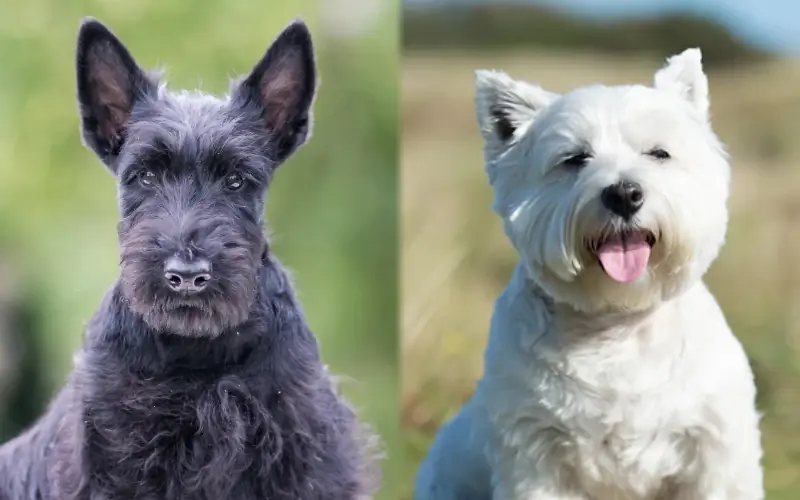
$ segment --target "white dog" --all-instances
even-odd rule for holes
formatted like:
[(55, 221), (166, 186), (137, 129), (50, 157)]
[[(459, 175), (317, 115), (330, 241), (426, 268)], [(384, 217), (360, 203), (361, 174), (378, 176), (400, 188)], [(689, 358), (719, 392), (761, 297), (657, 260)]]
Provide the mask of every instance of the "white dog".
[(655, 75), (654, 86), (589, 86), (560, 96), (494, 71), (476, 72), (478, 122), (485, 141), (486, 170), (495, 195), (493, 206), (521, 260), (509, 284), (496, 303), (485, 358), (485, 373), (471, 401), (441, 430), (416, 479), (416, 498), (420, 500), (755, 500), (764, 499), (760, 439), (753, 376), (745, 354), (701, 278), (720, 250), (725, 234), (730, 173), (724, 150), (709, 123), (708, 85), (698, 48), (673, 56)]

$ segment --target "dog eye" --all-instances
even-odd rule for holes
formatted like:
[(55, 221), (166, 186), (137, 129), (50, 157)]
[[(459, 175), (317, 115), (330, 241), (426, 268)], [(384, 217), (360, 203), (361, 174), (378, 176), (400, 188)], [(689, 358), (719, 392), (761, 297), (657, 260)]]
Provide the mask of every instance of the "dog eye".
[(659, 160), (666, 160), (671, 158), (671, 155), (665, 150), (661, 148), (654, 148), (645, 154)]
[(590, 153), (585, 152), (582, 152), (572, 155), (565, 159), (562, 163), (567, 166), (576, 168), (583, 167), (591, 157)]
[(152, 171), (146, 170), (138, 175), (138, 180), (140, 184), (144, 187), (148, 188), (152, 187), (155, 181), (156, 176)]
[(244, 178), (239, 174), (232, 174), (227, 176), (225, 180), (225, 187), (229, 190), (236, 191), (242, 188), (244, 184)]

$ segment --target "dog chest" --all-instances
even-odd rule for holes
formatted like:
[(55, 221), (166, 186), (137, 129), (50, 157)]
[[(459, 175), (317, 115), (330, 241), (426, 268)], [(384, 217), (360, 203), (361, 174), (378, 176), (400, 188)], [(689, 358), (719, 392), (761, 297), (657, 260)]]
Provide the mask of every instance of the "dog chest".
[(602, 492), (600, 498), (611, 498), (624, 491), (630, 498), (651, 499), (665, 486), (667, 480), (678, 475), (690, 474), (695, 460), (694, 451), (696, 443), (690, 428), (670, 423), (666, 420), (643, 410), (639, 416), (629, 414), (619, 421), (612, 417), (587, 419), (582, 422), (574, 421), (569, 439), (574, 447), (572, 458), (577, 479), (583, 484), (587, 491)]
[(685, 387), (685, 378), (679, 362), (670, 362), (654, 356), (647, 368), (640, 360), (620, 361), (618, 366), (608, 365), (602, 371), (595, 368), (582, 379), (566, 378), (562, 390), (572, 396), (573, 405), (564, 409), (561, 419), (575, 448), (574, 461), (577, 475), (590, 491), (607, 491), (601, 498), (609, 497), (614, 490), (624, 491), (633, 498), (649, 499), (654, 497), (668, 478), (690, 474), (695, 466), (697, 442), (693, 431), (703, 401)]
[[(248, 391), (243, 382), (233, 379), (212, 382), (186, 381), (177, 384), (175, 380), (160, 383), (150, 380), (145, 383), (128, 381), (127, 392), (117, 393), (118, 399), (98, 398), (86, 405), (87, 442), (89, 465), (99, 488), (123, 497), (134, 494), (133, 485), (137, 496), (147, 493), (168, 498), (221, 498), (226, 495), (238, 496), (242, 489), (257, 491), (252, 470), (263, 466), (263, 451), (272, 444), (280, 441), (278, 428), (268, 420), (269, 411)], [(105, 388), (114, 388), (112, 384), (105, 383)]]
[[(554, 467), (560, 470), (566, 465), (581, 488), (603, 498), (623, 498), (635, 500), (650, 500), (656, 497), (674, 476), (691, 474), (696, 465), (697, 443), (693, 430), (703, 401), (697, 393), (686, 389), (687, 376), (679, 358), (663, 351), (649, 352), (617, 345), (613, 351), (592, 349), (563, 356), (521, 360), (519, 351), (505, 358), (504, 364), (491, 359), (490, 376), (482, 382), (480, 399), (493, 417), (494, 425), (509, 453), (530, 458), (531, 468)], [(543, 458), (541, 450), (548, 450), (549, 456)]]

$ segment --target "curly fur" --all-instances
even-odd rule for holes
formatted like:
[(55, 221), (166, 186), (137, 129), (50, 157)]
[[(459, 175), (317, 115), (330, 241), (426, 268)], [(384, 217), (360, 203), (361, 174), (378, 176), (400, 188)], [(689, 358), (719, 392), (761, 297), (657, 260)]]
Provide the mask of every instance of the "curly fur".
[[(275, 169), (307, 139), (314, 80), (310, 38), (303, 23), (293, 23), (279, 36), (248, 77), (235, 85), (227, 100), (191, 93), (173, 94), (142, 72), (119, 40), (96, 20), (84, 21), (78, 43), (78, 84), (84, 139), (117, 178), (120, 209), (121, 273), (89, 324), (71, 376), (45, 414), (29, 430), (0, 448), (0, 500), (132, 499), (149, 500), (361, 499), (371, 496), (378, 484), (373, 438), (340, 396), (322, 361), (287, 274), (270, 251), (263, 223), (264, 193)], [(164, 281), (164, 261), (173, 255), (208, 258), (214, 273), (208, 288), (196, 296), (174, 292)], [(225, 179), (235, 173), (245, 187), (225, 190)], [(148, 172), (148, 183), (139, 182), (143, 172)]]

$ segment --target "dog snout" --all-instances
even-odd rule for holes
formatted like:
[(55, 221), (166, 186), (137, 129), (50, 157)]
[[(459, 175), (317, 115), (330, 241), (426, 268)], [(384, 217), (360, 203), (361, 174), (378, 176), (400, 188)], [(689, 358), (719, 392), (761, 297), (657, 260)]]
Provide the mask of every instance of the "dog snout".
[(604, 207), (627, 221), (631, 219), (640, 209), (644, 202), (644, 194), (642, 188), (638, 183), (627, 181), (622, 181), (606, 187), (601, 194), (601, 201)]
[(207, 287), (211, 280), (211, 264), (209, 260), (202, 258), (194, 258), (190, 260), (176, 255), (166, 259), (164, 273), (164, 277), (167, 284), (173, 291), (193, 294), (201, 292)]

